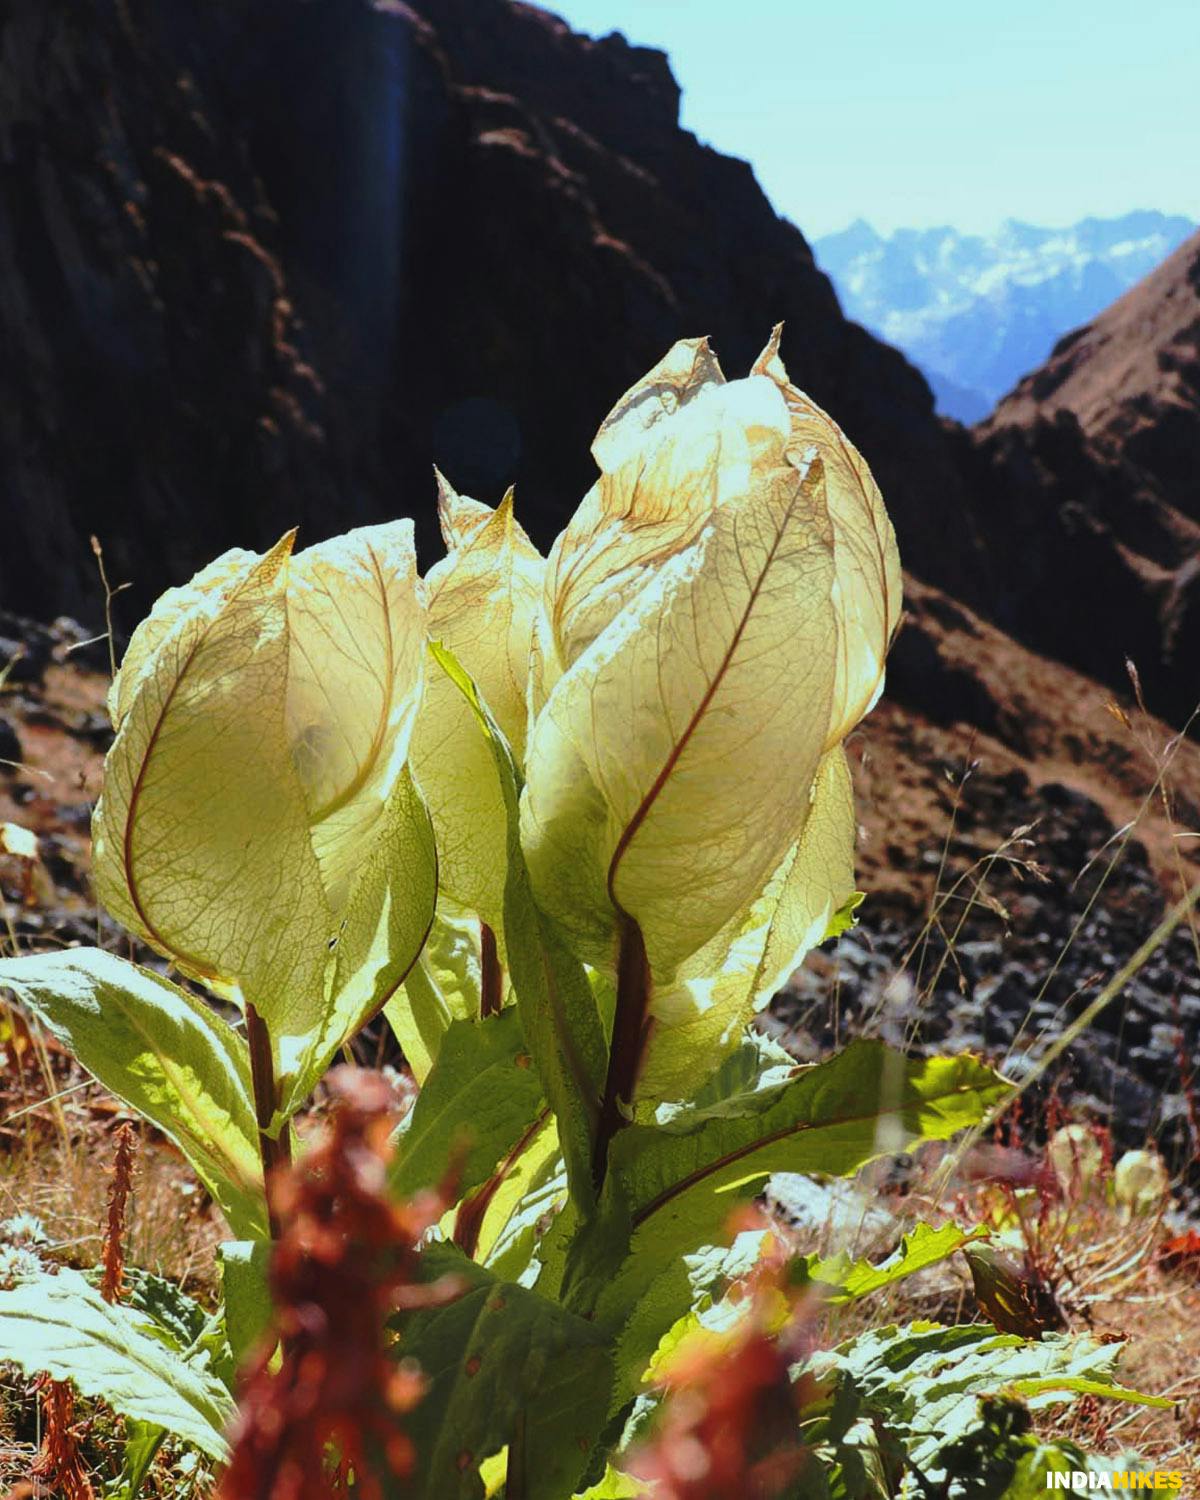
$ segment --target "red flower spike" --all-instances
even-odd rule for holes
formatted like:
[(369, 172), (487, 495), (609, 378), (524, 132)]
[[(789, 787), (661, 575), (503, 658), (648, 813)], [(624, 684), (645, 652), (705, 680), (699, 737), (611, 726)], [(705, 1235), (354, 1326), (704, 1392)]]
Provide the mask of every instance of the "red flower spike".
[(378, 1075), (341, 1067), (328, 1079), (337, 1103), (328, 1135), (271, 1183), (283, 1234), (274, 1248), (270, 1275), (281, 1360), (272, 1372), (273, 1337), (246, 1368), (232, 1460), (217, 1492), (218, 1500), (324, 1500), (342, 1490), (361, 1500), (383, 1500), (385, 1480), (403, 1479), (412, 1473), (417, 1456), (401, 1420), (422, 1399), (424, 1380), (412, 1362), (397, 1362), (386, 1325), (396, 1310), (447, 1300), (458, 1289), (418, 1281), (418, 1246), (424, 1232), (446, 1210), (446, 1195), (432, 1192), (401, 1206), (389, 1197), (385, 1172), (392, 1126), (390, 1090)]

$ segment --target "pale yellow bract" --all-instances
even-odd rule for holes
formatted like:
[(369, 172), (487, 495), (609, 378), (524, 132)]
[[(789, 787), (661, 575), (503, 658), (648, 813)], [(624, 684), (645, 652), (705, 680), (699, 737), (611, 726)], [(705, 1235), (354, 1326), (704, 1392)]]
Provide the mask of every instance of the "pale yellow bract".
[[(602, 475), (553, 547), (548, 560), (522, 813), (522, 841), (538, 902), (560, 923), (585, 961), (611, 973), (621, 917), (636, 921), (644, 938), (653, 981), (652, 1012), (661, 1028), (687, 1030), (699, 1042), (726, 1043), (816, 941), (853, 891), (854, 811), (842, 741), (877, 698), (901, 603), (899, 562), (892, 528), (866, 464), (834, 423), (788, 380), (778, 353), (778, 329), (747, 379), (727, 383), (706, 341), (682, 341), (616, 404), (593, 448)], [(678, 1097), (685, 1080), (655, 1062), (687, 1050), (650, 1048), (639, 1088), (644, 1097)]]
[[(356, 530), (293, 556), (290, 534), (263, 557), (242, 551), (227, 552), (182, 588), (169, 590), (134, 634), (109, 698), (117, 736), (107, 761), (104, 788), (93, 822), (97, 893), (110, 912), (183, 971), (219, 992), (244, 996), (269, 1021), (276, 1036), (303, 1038), (342, 1009), (333, 994), (335, 938), (386, 967), (373, 927), (391, 912), (380, 859), (370, 857), (380, 837), (396, 838), (409, 737), (424, 683), (425, 605), (416, 565), (411, 521)], [(401, 838), (400, 868), (416, 858)], [(403, 822), (421, 833), (405, 800)]]
[[(867, 465), (830, 418), (787, 380), (776, 331), (747, 378), (727, 383), (706, 340), (682, 341), (618, 401), (592, 447), (601, 475), (544, 560), (515, 519), (511, 492), (495, 509), (458, 494), (438, 475), (445, 558), (418, 580), (411, 521), (364, 528), (294, 555), (290, 535), (264, 556), (233, 550), (163, 597), (134, 635), (110, 698), (117, 733), (94, 823), (97, 890), (112, 914), (188, 974), (256, 1006), (287, 1059), (307, 1047), (310, 1069), (383, 1002), (424, 1072), (453, 1017), (477, 1014), (481, 922), (493, 931), (503, 966), (514, 792), (482, 721), (495, 725), (509, 745), (519, 785), (521, 846), (535, 899), (582, 961), (612, 977), (621, 933), (635, 923), (645, 944), (655, 1036), (675, 1044), (645, 1048), (638, 1086), (642, 1100), (684, 1098), (829, 925), (853, 893), (854, 806), (842, 740), (877, 699), (902, 596), (894, 533)], [(431, 639), (467, 672), (486, 711), (481, 716), (450, 673), (424, 664)]]
[[(495, 510), (460, 495), (439, 475), (439, 513), (448, 555), (427, 574), (430, 638), (444, 644), (469, 672), (521, 764), (525, 750), (529, 666), (534, 625), (540, 603), (545, 563), (514, 517), (511, 492)], [(439, 883), (443, 902), (481, 919), (502, 936), (507, 832), (507, 818), (493, 755), (463, 694), (444, 674), (434, 669), (430, 675), (412, 747), (412, 766), (433, 820), (439, 855)]]

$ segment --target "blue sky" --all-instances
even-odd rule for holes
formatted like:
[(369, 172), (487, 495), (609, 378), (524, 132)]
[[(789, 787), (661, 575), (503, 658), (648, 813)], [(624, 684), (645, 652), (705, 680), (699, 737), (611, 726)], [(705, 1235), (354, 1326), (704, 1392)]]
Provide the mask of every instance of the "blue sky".
[(1134, 208), (1156, 208), (1200, 218), (1200, 0), (856, 0), (551, 0), (546, 6), (591, 35), (620, 29), (630, 41), (666, 49), (684, 92), (683, 123), (719, 149), (749, 159), (776, 207), (811, 237), (842, 227), (860, 214), (882, 228), (949, 223), (967, 230), (985, 230), (1007, 217), (1060, 225), (1090, 214), (1109, 216)]

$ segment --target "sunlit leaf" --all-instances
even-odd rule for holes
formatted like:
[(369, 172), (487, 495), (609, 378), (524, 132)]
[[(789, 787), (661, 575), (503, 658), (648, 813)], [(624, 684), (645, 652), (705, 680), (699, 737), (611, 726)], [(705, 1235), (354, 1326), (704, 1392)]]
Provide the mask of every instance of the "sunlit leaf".
[(525, 1042), (518, 1009), (511, 1007), (481, 1021), (456, 1021), (449, 1028), (434, 1066), (401, 1133), (389, 1175), (394, 1192), (403, 1199), (440, 1184), (452, 1171), (459, 1198), (483, 1184), (541, 1113), (543, 1106), (541, 1081)]
[(983, 1229), (965, 1230), (952, 1223), (936, 1228), (919, 1222), (902, 1240), (896, 1251), (879, 1264), (855, 1259), (844, 1253), (828, 1258), (812, 1255), (805, 1257), (793, 1266), (789, 1280), (794, 1285), (813, 1284), (819, 1291), (823, 1302), (837, 1304), (857, 1301), (944, 1260), (987, 1232)]
[[(540, 608), (544, 562), (515, 520), (511, 492), (494, 512), (485, 507), (468, 528), (453, 519), (467, 502), (441, 480), (440, 508), (449, 555), (430, 570), (427, 580), (430, 638), (442, 642), (471, 674), (520, 764), (525, 750), (529, 661), (535, 617)], [(508, 830), (503, 793), (489, 742), (464, 696), (443, 672), (432, 673), (412, 745), (412, 766), (429, 804), (437, 836), (442, 893), (455, 903), (502, 932)]]
[(234, 1360), (239, 1366), (258, 1345), (271, 1323), (272, 1307), (268, 1278), (271, 1244), (265, 1240), (251, 1241), (229, 1241), (222, 1244), (219, 1251), (222, 1277), (225, 1329)]
[(830, 1061), (801, 1071), (788, 1081), (694, 1111), (683, 1111), (666, 1126), (632, 1125), (614, 1137), (598, 1226), (576, 1248), (565, 1279), (569, 1305), (594, 1312), (602, 1324), (621, 1329), (619, 1369), (623, 1379), (640, 1377), (660, 1337), (690, 1306), (691, 1290), (684, 1256), (720, 1241), (732, 1211), (775, 1172), (792, 1171), (848, 1175), (877, 1156), (907, 1149), (914, 1141), (944, 1139), (975, 1123), (1010, 1090), (1004, 1080), (973, 1057), (908, 1059), (876, 1042), (856, 1042)]
[(0, 1291), (0, 1358), (31, 1375), (44, 1371), (57, 1380), (70, 1380), (84, 1396), (101, 1398), (118, 1413), (172, 1433), (220, 1462), (229, 1457), (224, 1432), (234, 1412), (232, 1399), (220, 1381), (141, 1329), (140, 1315), (134, 1308), (104, 1302), (97, 1291), (76, 1271), (63, 1268)]
[(241, 1037), (199, 1000), (152, 972), (98, 949), (76, 948), (0, 962), (0, 987), (9, 986), (102, 1085), (153, 1123), (179, 1146), (222, 1210), (236, 1235), (254, 1237), (266, 1234), (266, 1213), (247, 1047)]
[(811, 949), (826, 937), (837, 913), (852, 897), (855, 821), (852, 784), (844, 753), (839, 745), (823, 757), (814, 780), (810, 803), (799, 839), (736, 927), (727, 927), (680, 968), (675, 983), (657, 990), (650, 1006), (654, 1020), (637, 1083), (636, 1097), (651, 1104), (660, 1100), (686, 1098), (708, 1067), (715, 1067), (738, 1042), (751, 1015), (774, 995)]
[(395, 996), (415, 965), (433, 923), (437, 895), (438, 859), (429, 814), (406, 766), (396, 779), (386, 805), (359, 854), (359, 869), (351, 887), (326, 981), (328, 993), (318, 1028), (312, 1033), (284, 1101), (285, 1114), (302, 1104), (340, 1047)]
[(776, 383), (786, 401), (791, 421), (791, 442), (799, 451), (815, 446), (823, 463), (829, 512), (834, 532), (836, 567), (833, 601), (839, 620), (839, 646), (833, 710), (827, 744), (833, 747), (870, 710), (882, 689), (885, 656), (899, 622), (902, 603), (902, 581), (895, 534), (879, 491), (865, 461), (834, 421), (805, 394), (790, 384), (778, 349), (783, 326), (778, 326), (753, 370), (765, 375)]
[(405, 1059), (418, 1083), (424, 1082), (438, 1054), (441, 1041), (453, 1020), (477, 1018), (481, 1013), (481, 979), (479, 923), (472, 919), (453, 918), (444, 910), (435, 917), (423, 950), (406, 977), (400, 992), (385, 1004), (385, 1015), (404, 1052)]
[(362, 856), (382, 819), (405, 761), (420, 700), (425, 668), (425, 608), (418, 590), (412, 521), (406, 520), (356, 529), (299, 552), (292, 558), (287, 581), (288, 668), (287, 729), (291, 753), (304, 788), (313, 842), (329, 906), (340, 915), (350, 895)]

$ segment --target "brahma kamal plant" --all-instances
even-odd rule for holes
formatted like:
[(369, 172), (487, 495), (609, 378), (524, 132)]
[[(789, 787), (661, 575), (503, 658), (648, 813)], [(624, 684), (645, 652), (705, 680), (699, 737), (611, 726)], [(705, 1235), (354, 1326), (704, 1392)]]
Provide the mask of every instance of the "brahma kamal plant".
[[(135, 1495), (162, 1440), (193, 1447), (215, 1469), (227, 1464), (238, 1362), (253, 1370), (255, 1410), (270, 1410), (273, 1368), (304, 1384), (288, 1326), (320, 1345), (329, 1310), (290, 1307), (276, 1358), (271, 1265), (310, 1241), (330, 1266), (370, 1192), (396, 1205), (438, 1203), (418, 1248), (403, 1235), (385, 1285), (417, 1280), (440, 1292), (395, 1294), (385, 1342), (405, 1399), (375, 1403), (371, 1440), (329, 1442), (326, 1471), (278, 1458), (311, 1492), (530, 1500), (646, 1493), (622, 1468), (623, 1454), (648, 1451), (666, 1351), (739, 1304), (726, 1296), (771, 1235), (727, 1232), (732, 1213), (779, 1170), (849, 1176), (875, 1157), (976, 1126), (1006, 1097), (1008, 1084), (973, 1056), (916, 1060), (869, 1041), (803, 1069), (748, 1024), (811, 947), (853, 921), (855, 812), (843, 742), (878, 698), (902, 600), (895, 537), (869, 468), (835, 423), (787, 380), (775, 334), (747, 378), (727, 382), (705, 340), (681, 341), (613, 407), (592, 448), (600, 476), (544, 559), (517, 522), (511, 492), (494, 510), (438, 482), (446, 556), (420, 579), (409, 521), (365, 528), (297, 552), (290, 534), (263, 556), (234, 550), (162, 597), (132, 637), (111, 693), (115, 737), (94, 819), (95, 888), (105, 906), (160, 962), (139, 964), (91, 947), (0, 962), (0, 979), (100, 1082), (178, 1144), (228, 1221), (220, 1306), (207, 1311), (143, 1272), (124, 1302), (105, 1302), (84, 1274), (28, 1275), (0, 1293), (0, 1356), (116, 1405), (131, 1435), (120, 1495)], [(289, 1158), (324, 1160), (291, 1126), (342, 1047), (383, 1010), (420, 1090), (398, 1127), (354, 1158), (355, 1213), (341, 1213), (327, 1181), (325, 1227), (290, 1237)], [(854, 1377), (850, 1355), (796, 1402), (797, 1432), (824, 1431), (811, 1465), (766, 1466), (793, 1487), (850, 1473), (828, 1392)], [(960, 1248), (963, 1232), (927, 1230), (889, 1271), (803, 1266), (804, 1280), (870, 1289)], [(874, 1408), (855, 1430), (865, 1444), (884, 1418)]]

